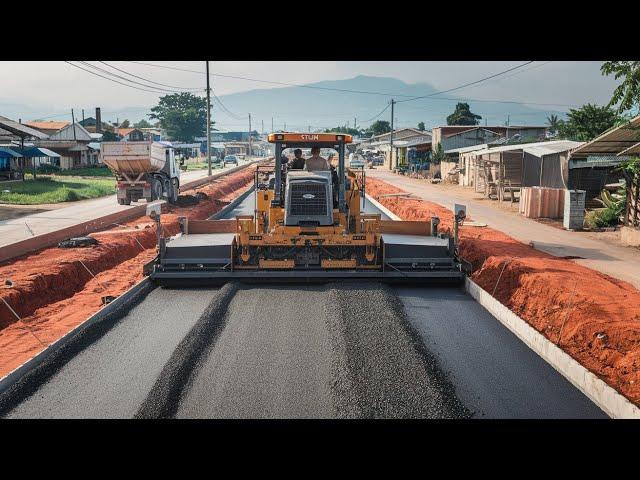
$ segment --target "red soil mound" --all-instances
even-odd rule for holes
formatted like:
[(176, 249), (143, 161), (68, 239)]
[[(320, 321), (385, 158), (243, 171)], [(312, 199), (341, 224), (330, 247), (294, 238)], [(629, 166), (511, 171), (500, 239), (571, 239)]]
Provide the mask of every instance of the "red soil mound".
[[(102, 297), (106, 295), (118, 296), (142, 279), (142, 266), (156, 255), (155, 224), (147, 217), (142, 217), (112, 229), (90, 234), (100, 242), (96, 247), (71, 249), (47, 248), (11, 261), (0, 267), (0, 281), (11, 280), (14, 286), (0, 289), (0, 295), (22, 319), (20, 323), (4, 303), (0, 301), (0, 376), (4, 375), (34, 355), (45, 346), (62, 336), (101, 308)], [(244, 191), (253, 182), (254, 168), (247, 168), (185, 193), (194, 194), (198, 191), (206, 193), (209, 198), (194, 206), (182, 208), (169, 206), (168, 213), (162, 215), (162, 223), (166, 235), (175, 235), (179, 230), (177, 219), (181, 215), (194, 219), (205, 219), (218, 211)]]
[[(640, 404), (640, 292), (631, 285), (565, 259), (557, 258), (521, 243), (496, 230), (462, 225), (460, 236), (460, 255), (474, 265), (473, 280), (493, 295), (500, 301), (578, 361), (636, 404)], [(452, 212), (442, 206), (421, 200), (377, 196), (390, 193), (402, 193), (401, 189), (377, 179), (367, 179), (367, 192), (390, 210), (405, 220), (428, 220), (432, 216), (440, 216), (442, 229), (452, 228)]]

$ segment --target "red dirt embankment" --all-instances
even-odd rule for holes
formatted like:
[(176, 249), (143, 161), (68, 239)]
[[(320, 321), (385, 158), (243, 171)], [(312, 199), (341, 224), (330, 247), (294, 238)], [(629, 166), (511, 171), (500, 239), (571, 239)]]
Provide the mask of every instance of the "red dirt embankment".
[[(81, 323), (102, 307), (102, 296), (121, 294), (142, 279), (142, 266), (156, 256), (155, 223), (145, 216), (109, 230), (90, 234), (100, 242), (96, 247), (67, 249), (47, 248), (0, 265), (0, 295), (23, 320), (19, 323), (12, 312), (0, 300), (0, 377), (12, 370)], [(252, 183), (255, 169), (250, 167), (184, 193), (205, 192), (209, 197), (196, 205), (184, 208), (169, 206), (168, 212), (161, 217), (165, 235), (175, 235), (179, 230), (177, 218), (183, 215), (192, 219), (206, 219), (238, 196)], [(11, 288), (1, 288), (7, 279), (14, 283)]]
[[(640, 404), (640, 292), (631, 285), (565, 259), (552, 256), (515, 240), (501, 232), (485, 227), (463, 226), (460, 232), (460, 255), (473, 264), (473, 280), (491, 294), (495, 289), (495, 297), (546, 337), (636, 404)], [(367, 178), (367, 193), (404, 220), (428, 220), (432, 216), (441, 217), (440, 229), (451, 229), (453, 223), (452, 212), (444, 207), (423, 200), (388, 197), (379, 198), (380, 195), (404, 191), (381, 180)]]

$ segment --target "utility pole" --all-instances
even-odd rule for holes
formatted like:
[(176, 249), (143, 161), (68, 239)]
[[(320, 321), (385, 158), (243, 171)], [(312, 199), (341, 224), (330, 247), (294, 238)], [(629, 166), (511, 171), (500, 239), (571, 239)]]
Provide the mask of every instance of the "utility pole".
[(391, 101), (391, 122), (390, 143), (390, 168), (392, 171), (393, 167), (393, 142), (394, 120), (394, 107), (395, 101), (393, 98)]
[(271, 133), (275, 132), (274, 131), (274, 121), (272, 116), (271, 121)]
[[(74, 111), (75, 110), (71, 109), (72, 121), (72, 127), (73, 131), (74, 143), (77, 143), (76, 133), (75, 124), (75, 120)], [(34, 164), (34, 180), (35, 178), (35, 162)], [(79, 155), (82, 155), (80, 152)]]
[(84, 109), (82, 109), (82, 124), (84, 127), (85, 120)]
[(356, 129), (357, 128), (356, 123), (356, 119), (354, 116), (354, 129)]
[(207, 101), (207, 152), (208, 174), (210, 177), (212, 174), (211, 151), (211, 114), (210, 91), (209, 61), (206, 61), (206, 79)]
[(263, 136), (265, 132), (264, 131), (264, 120), (261, 120), (261, 132)]
[(249, 122), (249, 156), (253, 155), (252, 154), (252, 150), (251, 131), (251, 115), (249, 112), (248, 116)]

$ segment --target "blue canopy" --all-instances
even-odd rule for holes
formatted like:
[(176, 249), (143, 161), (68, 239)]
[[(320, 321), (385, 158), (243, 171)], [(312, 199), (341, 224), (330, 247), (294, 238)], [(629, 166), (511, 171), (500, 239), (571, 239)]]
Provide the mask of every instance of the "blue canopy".
[(38, 147), (34, 147), (29, 149), (25, 149), (22, 154), (22, 156), (27, 157), (45, 157), (58, 158), (62, 156), (46, 148), (41, 147), (37, 148)]
[(11, 149), (6, 147), (0, 147), (0, 158), (19, 158), (24, 156), (14, 150)]

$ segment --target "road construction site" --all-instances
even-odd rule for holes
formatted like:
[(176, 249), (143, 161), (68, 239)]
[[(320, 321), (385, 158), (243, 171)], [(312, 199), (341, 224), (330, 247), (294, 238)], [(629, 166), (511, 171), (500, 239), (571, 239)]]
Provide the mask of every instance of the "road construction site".
[[(231, 281), (220, 288), (206, 287), (194, 289), (148, 288), (112, 316), (84, 330), (0, 394), (0, 415), (10, 418), (603, 418), (604, 412), (459, 287), (449, 288), (428, 288), (345, 282), (320, 285), (254, 286)], [(253, 211), (254, 197), (247, 194), (238, 206), (226, 210), (226, 218)], [(377, 208), (366, 202), (369, 213)]]

